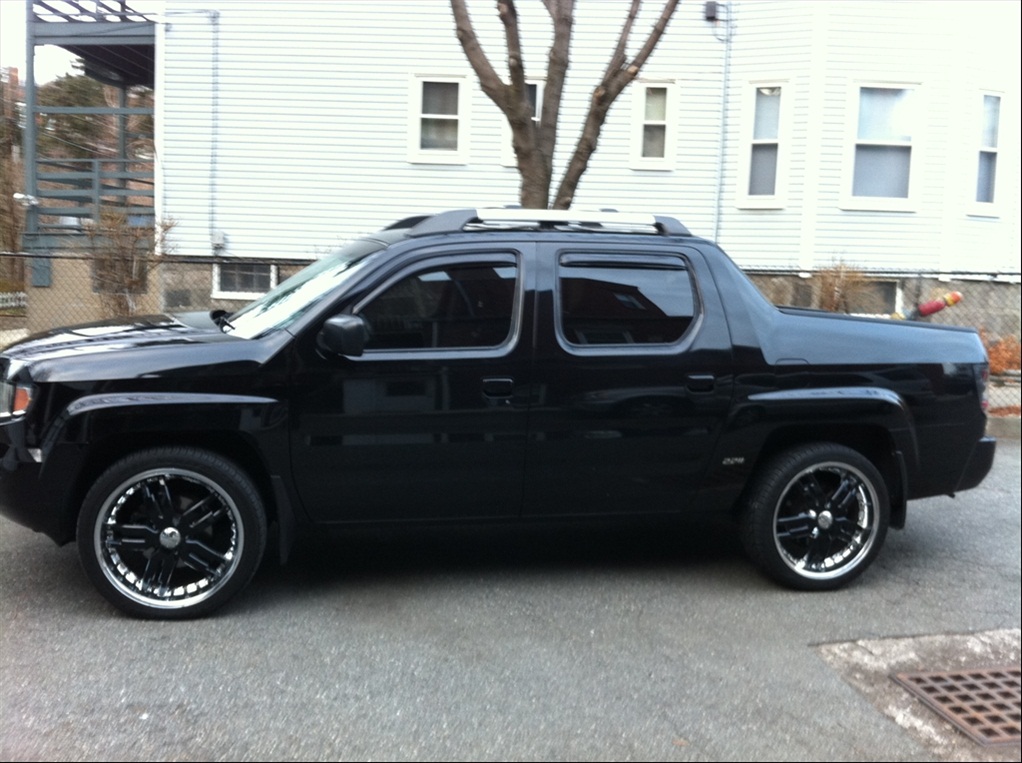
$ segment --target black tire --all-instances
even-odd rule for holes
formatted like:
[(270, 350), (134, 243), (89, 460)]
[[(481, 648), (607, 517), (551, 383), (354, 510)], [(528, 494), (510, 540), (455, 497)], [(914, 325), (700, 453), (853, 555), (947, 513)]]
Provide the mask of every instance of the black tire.
[(888, 529), (890, 512), (888, 489), (880, 473), (870, 461), (857, 451), (833, 443), (818, 443), (790, 449), (765, 464), (750, 484), (741, 518), (742, 540), (748, 554), (769, 576), (790, 587), (805, 590), (831, 590), (848, 583), (864, 571), (880, 551)]
[(260, 494), (246, 473), (235, 464), (217, 454), (193, 448), (167, 447), (141, 451), (119, 461), (102, 474), (87, 494), (78, 520), (77, 537), (79, 555), (86, 574), (106, 599), (128, 614), (149, 619), (183, 619), (208, 615), (246, 587), (260, 564), (266, 544), (267, 524)]

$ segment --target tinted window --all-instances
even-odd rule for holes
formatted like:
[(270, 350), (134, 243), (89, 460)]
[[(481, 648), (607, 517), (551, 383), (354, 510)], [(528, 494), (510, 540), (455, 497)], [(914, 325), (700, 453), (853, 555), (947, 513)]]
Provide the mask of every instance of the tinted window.
[(516, 266), (510, 261), (506, 263), (475, 263), (442, 266), (418, 271), (402, 278), (370, 301), (359, 313), (367, 321), (369, 332), (366, 350), (420, 349), (425, 348), (478, 348), (499, 346), (507, 340), (511, 331), (517, 272)]
[(563, 255), (560, 260), (559, 291), (561, 331), (568, 342), (579, 345), (636, 344), (667, 344), (675, 342), (685, 333), (694, 316), (694, 296), (689, 274), (680, 258), (656, 256)]

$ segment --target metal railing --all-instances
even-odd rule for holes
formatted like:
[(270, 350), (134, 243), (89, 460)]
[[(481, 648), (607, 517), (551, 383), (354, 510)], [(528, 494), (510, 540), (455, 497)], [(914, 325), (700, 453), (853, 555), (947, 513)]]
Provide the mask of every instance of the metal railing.
[(154, 166), (152, 161), (133, 159), (38, 159), (37, 164), (37, 178), (39, 185), (36, 194), (38, 205), (30, 207), (24, 235), (24, 247), (32, 253), (74, 248), (75, 241), (85, 239), (88, 226), (97, 224), (103, 212), (115, 212), (143, 226), (153, 225)]

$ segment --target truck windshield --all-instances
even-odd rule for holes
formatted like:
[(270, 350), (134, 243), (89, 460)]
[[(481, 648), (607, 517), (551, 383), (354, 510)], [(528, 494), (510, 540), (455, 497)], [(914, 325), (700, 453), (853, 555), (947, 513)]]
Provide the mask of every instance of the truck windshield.
[(245, 338), (254, 338), (273, 330), (285, 328), (361, 270), (370, 255), (385, 248), (385, 243), (367, 239), (359, 239), (303, 269), (261, 297), (230, 316), (223, 323), (224, 331)]

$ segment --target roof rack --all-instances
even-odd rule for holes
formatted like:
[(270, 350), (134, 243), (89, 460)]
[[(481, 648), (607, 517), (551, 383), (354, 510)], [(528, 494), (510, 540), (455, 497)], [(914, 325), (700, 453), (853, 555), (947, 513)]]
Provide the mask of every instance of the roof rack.
[(414, 225), (408, 235), (414, 237), (462, 232), (468, 230), (515, 230), (554, 229), (568, 231), (604, 232), (611, 233), (635, 232), (671, 236), (691, 236), (689, 230), (675, 218), (648, 214), (638, 214), (599, 210), (576, 209), (560, 210), (508, 208), (472, 208), (447, 211), (426, 218)]

